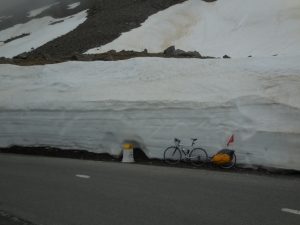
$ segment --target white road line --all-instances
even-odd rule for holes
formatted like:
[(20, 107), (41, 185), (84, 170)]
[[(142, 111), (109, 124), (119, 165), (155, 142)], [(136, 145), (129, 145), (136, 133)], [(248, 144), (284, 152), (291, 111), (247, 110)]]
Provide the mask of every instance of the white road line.
[(76, 177), (87, 179), (89, 179), (91, 177), (87, 175), (77, 174)]
[(300, 215), (300, 210), (296, 210), (287, 208), (282, 208), (281, 211), (294, 214), (299, 215)]

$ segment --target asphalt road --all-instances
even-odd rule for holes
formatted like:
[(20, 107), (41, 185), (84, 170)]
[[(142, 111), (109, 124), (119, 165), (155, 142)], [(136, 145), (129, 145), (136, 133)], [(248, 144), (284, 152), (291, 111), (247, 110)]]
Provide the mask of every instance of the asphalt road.
[(300, 225), (300, 178), (291, 176), (272, 176), (241, 173), (234, 173), (196, 169), (191, 169), (105, 162), (67, 159), (0, 154), (0, 210), (40, 225), (146, 225), (150, 224), (169, 225), (219, 225)]

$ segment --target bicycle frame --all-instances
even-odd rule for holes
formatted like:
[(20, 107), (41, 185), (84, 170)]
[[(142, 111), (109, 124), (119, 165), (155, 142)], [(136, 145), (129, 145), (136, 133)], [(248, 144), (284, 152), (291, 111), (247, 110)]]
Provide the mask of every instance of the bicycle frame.
[(169, 164), (175, 164), (181, 161), (182, 160), (191, 162), (193, 165), (198, 166), (202, 165), (203, 163), (207, 162), (208, 155), (207, 154), (205, 150), (200, 147), (195, 146), (195, 141), (196, 143), (197, 139), (192, 139), (192, 143), (190, 146), (182, 145), (180, 143), (181, 141), (175, 137), (174, 141), (175, 145), (167, 147), (164, 152), (164, 161), (168, 163)]
[(195, 147), (194, 145), (196, 141), (196, 139), (192, 139), (192, 144), (190, 146), (184, 145), (180, 145), (180, 140), (175, 138), (174, 143), (175, 141), (175, 146), (179, 149), (182, 154), (183, 152), (184, 158), (185, 159), (191, 159), (190, 154), (190, 153), (193, 149)]

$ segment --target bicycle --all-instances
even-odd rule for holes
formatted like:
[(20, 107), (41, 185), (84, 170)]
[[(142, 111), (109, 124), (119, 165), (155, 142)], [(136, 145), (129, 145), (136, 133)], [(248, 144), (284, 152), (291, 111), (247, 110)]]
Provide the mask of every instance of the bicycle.
[(192, 139), (191, 138), (192, 142), (191, 146), (188, 146), (180, 145), (181, 140), (180, 140), (176, 138), (174, 140), (175, 145), (169, 147), (165, 149), (164, 154), (164, 161), (169, 164), (174, 165), (178, 163), (182, 160), (182, 155), (186, 161), (190, 161), (193, 165), (197, 166), (201, 166), (202, 165), (208, 161), (208, 156), (206, 150), (202, 148), (198, 147), (194, 147), (194, 145), (197, 140), (198, 139)]

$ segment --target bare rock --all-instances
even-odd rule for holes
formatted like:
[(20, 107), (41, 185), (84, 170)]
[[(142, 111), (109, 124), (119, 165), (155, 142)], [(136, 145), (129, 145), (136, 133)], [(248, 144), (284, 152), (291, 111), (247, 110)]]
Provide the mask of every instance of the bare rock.
[(20, 54), (12, 58), (17, 59), (27, 59), (29, 55), (28, 52), (24, 52)]
[(224, 59), (227, 59), (232, 58), (230, 56), (226, 55), (223, 56)]
[(165, 49), (163, 53), (165, 54), (163, 55), (170, 56), (171, 57), (175, 55), (175, 50), (176, 52), (175, 46), (171, 46), (169, 47), (166, 49)]
[(186, 52), (180, 49), (177, 49), (174, 51), (174, 55), (172, 56), (184, 56), (182, 55), (186, 54)]

